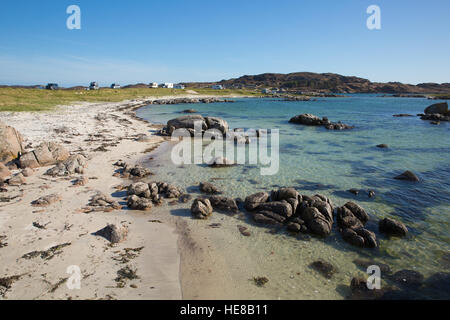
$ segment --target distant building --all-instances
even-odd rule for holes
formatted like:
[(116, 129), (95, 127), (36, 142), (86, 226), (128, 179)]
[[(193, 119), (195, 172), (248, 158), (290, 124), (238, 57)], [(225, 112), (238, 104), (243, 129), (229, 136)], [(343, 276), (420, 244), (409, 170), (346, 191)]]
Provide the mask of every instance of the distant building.
[(161, 88), (172, 88), (170, 89), (174, 88), (174, 84), (172, 83), (163, 83), (158, 86)]
[(154, 82), (152, 83), (150, 83), (149, 86), (151, 88), (158, 88), (158, 83)]
[(49, 90), (58, 90), (59, 86), (58, 88), (58, 84), (54, 83), (49, 83), (48, 85), (47, 83), (46, 89)]
[(111, 85), (111, 89), (119, 89), (122, 87), (118, 84), (114, 83)]
[(98, 90), (99, 88), (99, 86), (97, 82), (91, 82), (89, 88), (91, 90)]
[(215, 90), (222, 90), (225, 88), (221, 85), (212, 85), (211, 88)]
[(185, 89), (185, 86), (181, 84), (176, 84), (172, 87), (175, 89)]
[(264, 89), (263, 88), (261, 92), (264, 94), (271, 94), (272, 92), (273, 91), (267, 88)]

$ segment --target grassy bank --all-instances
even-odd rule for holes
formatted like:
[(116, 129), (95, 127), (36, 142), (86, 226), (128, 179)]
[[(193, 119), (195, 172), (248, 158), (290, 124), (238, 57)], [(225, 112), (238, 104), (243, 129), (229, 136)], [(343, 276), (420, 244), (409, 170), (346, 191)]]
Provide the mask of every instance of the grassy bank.
[[(189, 88), (184, 90), (176, 89), (153, 88), (125, 89), (104, 89), (88, 91), (86, 90), (58, 90), (54, 91), (37, 89), (5, 88), (0, 88), (0, 111), (12, 111), (16, 112), (31, 111), (47, 111), (52, 110), (55, 106), (71, 104), (77, 102), (118, 102), (126, 100), (150, 97), (173, 96), (190, 94)], [(228, 96), (232, 95), (253, 96), (262, 96), (259, 92), (244, 90), (232, 90), (194, 89), (194, 91), (201, 95), (205, 95)]]

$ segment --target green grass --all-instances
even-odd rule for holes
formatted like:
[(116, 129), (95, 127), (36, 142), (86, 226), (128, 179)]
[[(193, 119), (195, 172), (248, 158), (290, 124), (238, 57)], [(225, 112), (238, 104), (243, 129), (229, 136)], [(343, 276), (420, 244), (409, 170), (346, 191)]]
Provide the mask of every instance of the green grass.
[(255, 91), (243, 90), (233, 90), (229, 89), (225, 90), (201, 89), (186, 88), (186, 90), (157, 88), (125, 89), (104, 89), (88, 91), (89, 90), (58, 90), (54, 91), (37, 89), (7, 88), (0, 88), (0, 112), (5, 111), (19, 112), (30, 111), (49, 111), (58, 105), (66, 105), (78, 102), (119, 102), (125, 100), (136, 99), (150, 97), (173, 96), (189, 94), (188, 90), (193, 90), (202, 95), (208, 95), (225, 96), (232, 95), (255, 96), (261, 96), (261, 94)]

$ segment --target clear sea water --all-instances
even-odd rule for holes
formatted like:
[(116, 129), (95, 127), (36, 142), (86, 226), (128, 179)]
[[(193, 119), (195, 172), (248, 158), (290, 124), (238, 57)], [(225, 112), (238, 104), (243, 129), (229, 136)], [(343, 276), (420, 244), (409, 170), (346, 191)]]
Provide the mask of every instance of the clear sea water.
[[(450, 123), (432, 125), (416, 116), (433, 102), (427, 99), (382, 97), (375, 95), (352, 95), (344, 98), (323, 98), (307, 102), (287, 102), (275, 99), (235, 99), (236, 103), (224, 103), (181, 105), (153, 105), (139, 109), (137, 115), (153, 123), (165, 123), (169, 120), (182, 115), (180, 111), (189, 108), (197, 109), (201, 115), (220, 117), (228, 121), (231, 128), (280, 129), (280, 170), (275, 176), (261, 176), (258, 166), (248, 165), (214, 169), (199, 165), (175, 166), (170, 160), (171, 142), (162, 147), (165, 151), (149, 164), (157, 174), (157, 179), (179, 185), (195, 195), (198, 191), (197, 184), (202, 181), (211, 181), (227, 196), (243, 199), (252, 193), (286, 187), (294, 187), (302, 194), (312, 195), (320, 193), (330, 197), (336, 206), (352, 200), (364, 207), (371, 217), (367, 228), (375, 232), (379, 241), (379, 249), (358, 249), (344, 242), (336, 229), (327, 239), (299, 239), (283, 231), (271, 232), (254, 224), (245, 214), (232, 217), (215, 213), (211, 221), (220, 221), (224, 226), (210, 233), (217, 250), (226, 257), (234, 281), (243, 285), (244, 298), (297, 299), (344, 299), (349, 293), (348, 287), (353, 276), (364, 276), (365, 271), (352, 261), (359, 258), (388, 264), (394, 272), (404, 269), (419, 271), (427, 278), (438, 272), (449, 272), (450, 260), (450, 240), (449, 236), (450, 208)], [(329, 131), (321, 127), (311, 127), (287, 123), (290, 118), (301, 113), (310, 113), (353, 125), (355, 129), (347, 131)], [(392, 217), (405, 223), (411, 232), (406, 238), (388, 238), (378, 232), (378, 219)], [(330, 261), (340, 271), (331, 279), (326, 279), (310, 268), (310, 263), (319, 259)], [(266, 275), (270, 279), (263, 294), (248, 283), (248, 278), (259, 275)], [(408, 291), (411, 297), (444, 298), (443, 291), (423, 289)], [(410, 169), (422, 180), (418, 183), (396, 180), (392, 178)], [(244, 224), (252, 231), (252, 237), (243, 238), (236, 229), (236, 224)], [(346, 191), (352, 188), (362, 189), (358, 197)], [(413, 117), (392, 117), (401, 113), (412, 113)], [(388, 275), (382, 275), (383, 285), (390, 284)], [(373, 198), (367, 197), (367, 190), (373, 190), (377, 195)], [(389, 144), (389, 149), (376, 148), (381, 143)], [(190, 219), (186, 204), (183, 219)], [(448, 298), (449, 286), (443, 286)]]

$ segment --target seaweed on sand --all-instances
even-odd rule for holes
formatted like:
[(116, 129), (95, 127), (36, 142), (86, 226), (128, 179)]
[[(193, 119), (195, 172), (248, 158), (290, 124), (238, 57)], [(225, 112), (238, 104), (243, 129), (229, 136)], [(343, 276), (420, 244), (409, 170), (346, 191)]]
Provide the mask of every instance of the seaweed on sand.
[(33, 251), (26, 254), (21, 257), (24, 259), (31, 259), (35, 258), (39, 256), (43, 259), (46, 260), (50, 260), (57, 255), (61, 254), (62, 250), (61, 249), (67, 246), (71, 245), (71, 243), (65, 243), (55, 246), (54, 246), (47, 250), (43, 251)]
[(130, 280), (139, 279), (139, 276), (137, 276), (137, 269), (133, 270), (130, 266), (126, 266), (117, 271), (117, 277), (115, 280), (117, 283), (117, 287), (122, 289), (125, 285), (127, 280)]
[(253, 280), (256, 286), (257, 285), (259, 287), (264, 287), (267, 282), (269, 282), (269, 279), (266, 277), (254, 277)]

